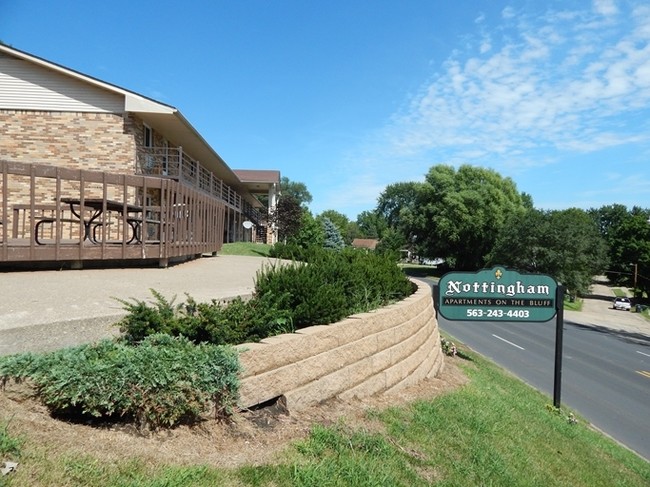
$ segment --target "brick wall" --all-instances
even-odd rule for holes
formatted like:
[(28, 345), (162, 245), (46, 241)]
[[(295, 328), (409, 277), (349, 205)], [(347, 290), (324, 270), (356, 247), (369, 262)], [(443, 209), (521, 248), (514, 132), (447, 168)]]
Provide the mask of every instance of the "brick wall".
[[(121, 114), (100, 113), (44, 112), (34, 111), (0, 110), (0, 159), (122, 174), (133, 174), (135, 166), (135, 153), (136, 135), (143, 124), (129, 115), (125, 119)], [(7, 194), (10, 201), (15, 204), (27, 204), (30, 191), (30, 179), (26, 177), (14, 177), (8, 183)], [(54, 181), (44, 179), (38, 181), (34, 191), (37, 204), (51, 202), (55, 192)], [(78, 193), (80, 189), (78, 184), (70, 183), (70, 187), (62, 188), (62, 193)], [(87, 185), (85, 189), (87, 196), (93, 194), (92, 185)]]
[(0, 117), (0, 158), (8, 160), (32, 163), (39, 163), (117, 173), (134, 173), (135, 144), (133, 132), (134, 122), (127, 117), (126, 121), (120, 114), (98, 113), (80, 113), (1, 110)]

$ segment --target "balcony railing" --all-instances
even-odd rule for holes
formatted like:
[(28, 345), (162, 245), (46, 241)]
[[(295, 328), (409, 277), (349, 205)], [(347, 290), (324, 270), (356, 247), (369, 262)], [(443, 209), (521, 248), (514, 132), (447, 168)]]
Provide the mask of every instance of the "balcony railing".
[(0, 262), (154, 259), (167, 263), (168, 259), (216, 252), (221, 249), (224, 237), (225, 205), (223, 201), (172, 179), (69, 169), (53, 166), (0, 161)]
[(137, 153), (136, 170), (138, 174), (172, 178), (221, 200), (234, 209), (244, 212), (251, 221), (256, 225), (265, 220), (257, 209), (246, 203), (238, 193), (198, 162), (187, 155), (181, 147), (176, 148), (166, 147), (152, 147), (148, 148), (140, 148)]

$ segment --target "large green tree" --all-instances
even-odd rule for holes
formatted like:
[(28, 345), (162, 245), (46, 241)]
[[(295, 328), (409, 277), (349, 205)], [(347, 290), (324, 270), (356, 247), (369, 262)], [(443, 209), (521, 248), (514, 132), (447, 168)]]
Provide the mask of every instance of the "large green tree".
[(381, 238), (388, 227), (385, 217), (377, 211), (370, 211), (366, 210), (359, 214), (356, 222), (360, 238)]
[(447, 165), (437, 165), (430, 169), (422, 185), (417, 186), (415, 203), (407, 217), (411, 218), (412, 234), (411, 238), (418, 254), (424, 257), (444, 257), (452, 267), (459, 270), (475, 270), (485, 266), (487, 257), (508, 217), (525, 213), (532, 203), (529, 196), (518, 192), (515, 183), (509, 178), (505, 178), (492, 169), (463, 165), (456, 169)]
[(584, 210), (572, 208), (565, 210), (546, 211), (531, 209), (524, 213), (517, 213), (510, 216), (502, 228), (488, 259), (490, 265), (502, 265), (529, 272), (551, 275), (560, 283), (566, 286), (571, 294), (587, 292), (594, 276), (600, 273), (605, 269), (607, 261), (607, 246), (594, 219)]
[(401, 240), (401, 248), (407, 247), (414, 251), (414, 244), (418, 237), (422, 222), (420, 209), (423, 201), (423, 197), (426, 193), (426, 185), (418, 182), (400, 182), (388, 186), (379, 196), (376, 211), (382, 217), (390, 231), (390, 235), (393, 247)]
[(598, 210), (591, 211), (600, 225), (601, 232), (607, 243), (610, 263), (608, 269), (607, 276), (614, 282), (632, 287), (636, 286), (636, 295), (642, 295), (644, 291), (650, 296), (650, 210), (634, 207), (628, 211), (624, 205), (612, 205), (603, 207)]
[(280, 183), (281, 195), (285, 196), (289, 196), (295, 199), (302, 207), (306, 208), (312, 201), (312, 196), (303, 182), (291, 181), (287, 176), (282, 176)]

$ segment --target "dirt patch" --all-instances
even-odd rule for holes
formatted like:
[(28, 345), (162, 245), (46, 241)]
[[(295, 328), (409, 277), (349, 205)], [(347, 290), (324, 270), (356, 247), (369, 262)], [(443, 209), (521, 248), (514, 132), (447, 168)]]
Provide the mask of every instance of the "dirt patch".
[(89, 455), (111, 462), (131, 460), (136, 457), (149, 464), (164, 464), (187, 465), (197, 464), (226, 467), (272, 463), (279, 453), (293, 441), (306, 437), (314, 424), (331, 425), (343, 419), (348, 426), (369, 426), (366, 411), (370, 409), (380, 410), (391, 406), (404, 405), (419, 399), (429, 399), (453, 390), (466, 383), (468, 379), (458, 366), (460, 359), (446, 357), (444, 369), (437, 378), (425, 380), (416, 385), (392, 394), (381, 394), (368, 398), (349, 401), (333, 400), (296, 412), (288, 411), (281, 401), (269, 407), (253, 411), (243, 411), (236, 414), (227, 423), (209, 419), (195, 426), (182, 426), (169, 430), (144, 435), (128, 425), (112, 425), (100, 427), (88, 424), (75, 424), (52, 418), (47, 409), (34, 397), (31, 388), (20, 384), (9, 384), (0, 394), (0, 421), (10, 421), (9, 431), (13, 435), (25, 435), (28, 441), (23, 449), (29, 450), (31, 444), (58, 454), (67, 453)]

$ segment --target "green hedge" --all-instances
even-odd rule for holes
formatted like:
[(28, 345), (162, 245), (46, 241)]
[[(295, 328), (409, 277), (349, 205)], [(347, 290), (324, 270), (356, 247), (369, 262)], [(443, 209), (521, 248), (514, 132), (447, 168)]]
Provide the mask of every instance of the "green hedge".
[(372, 310), (410, 295), (414, 289), (413, 285), (390, 257), (347, 248), (340, 252), (326, 251), (309, 251), (306, 262), (294, 262), (290, 264), (278, 264), (259, 273), (256, 280), (255, 294), (259, 296), (273, 296), (276, 308), (290, 312), (293, 325), (298, 328), (314, 325), (332, 323), (352, 314)]

